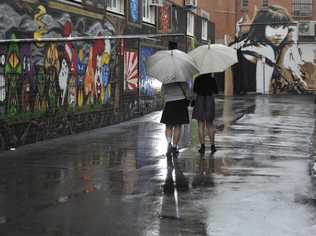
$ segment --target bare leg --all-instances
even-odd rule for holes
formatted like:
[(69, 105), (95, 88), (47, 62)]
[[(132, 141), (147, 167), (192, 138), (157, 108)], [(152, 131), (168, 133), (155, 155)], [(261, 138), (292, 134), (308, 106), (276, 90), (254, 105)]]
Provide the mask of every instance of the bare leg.
[(174, 126), (166, 125), (165, 132), (166, 139), (168, 144), (166, 156), (170, 158), (172, 144), (171, 143), (172, 139), (173, 127)]
[(208, 130), (208, 134), (210, 139), (211, 145), (211, 149), (212, 155), (215, 151), (216, 153), (215, 142), (215, 137), (216, 129), (214, 125), (213, 126), (212, 122), (206, 122), (206, 125)]
[(210, 137), (210, 143), (213, 145), (215, 141), (215, 137), (216, 129), (212, 123), (213, 122), (206, 122), (206, 126), (208, 131), (209, 139)]
[(202, 154), (206, 153), (205, 152), (205, 121), (198, 121), (198, 126), (199, 140), (201, 145), (199, 151)]
[(181, 132), (181, 125), (176, 125), (175, 127), (174, 125), (173, 136), (173, 145), (176, 147), (178, 144), (180, 140)]
[(172, 135), (173, 127), (169, 125), (166, 125), (165, 134), (168, 144), (170, 143), (172, 139)]
[(200, 144), (204, 144), (205, 142), (205, 122), (203, 121), (198, 121), (198, 128), (199, 140)]

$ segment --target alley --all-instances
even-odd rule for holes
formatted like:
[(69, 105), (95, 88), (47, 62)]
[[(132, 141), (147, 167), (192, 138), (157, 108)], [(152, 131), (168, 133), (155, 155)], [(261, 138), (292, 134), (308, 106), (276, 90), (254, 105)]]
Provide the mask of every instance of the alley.
[[(208, 148), (204, 156), (199, 156), (195, 121), (185, 128), (178, 160), (174, 160), (175, 170), (168, 169), (165, 155), (166, 143), (164, 136), (164, 126), (159, 123), (161, 112), (154, 112), (146, 116), (116, 125), (67, 137), (21, 147), (15, 150), (0, 153), (0, 236), (49, 236), (58, 235), (62, 236), (139, 235), (166, 235), (261, 236), (266, 235), (313, 236), (316, 231), (316, 185), (309, 173), (309, 166), (314, 154), (316, 145), (314, 140), (316, 135), (313, 97), (305, 96), (292, 96), (278, 97), (256, 96), (258, 97), (217, 98), (217, 123), (218, 129), (216, 140), (218, 151), (211, 157)], [(171, 175), (177, 187), (168, 192), (165, 187)]]

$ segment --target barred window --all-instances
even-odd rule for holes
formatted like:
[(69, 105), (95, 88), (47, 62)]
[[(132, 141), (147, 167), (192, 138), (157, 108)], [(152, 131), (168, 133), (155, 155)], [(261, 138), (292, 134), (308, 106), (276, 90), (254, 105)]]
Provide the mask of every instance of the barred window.
[(264, 7), (268, 7), (269, 3), (268, 4), (268, 0), (262, 0), (262, 6)]
[(293, 10), (293, 15), (296, 17), (308, 17), (312, 16), (312, 0), (292, 0)]
[(244, 9), (248, 8), (248, 0), (241, 0), (241, 8)]

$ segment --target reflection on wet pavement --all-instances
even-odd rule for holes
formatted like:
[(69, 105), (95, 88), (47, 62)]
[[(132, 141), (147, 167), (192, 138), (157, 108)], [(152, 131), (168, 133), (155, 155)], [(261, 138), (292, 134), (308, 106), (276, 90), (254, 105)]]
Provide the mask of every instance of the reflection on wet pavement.
[(266, 235), (313, 236), (316, 231), (316, 180), (309, 175), (309, 163), (315, 152), (315, 140), (316, 136), (313, 99), (309, 97), (262, 97), (255, 98), (237, 98), (217, 99), (217, 120), (218, 131), (216, 136), (217, 152), (211, 156), (210, 145), (206, 145), (206, 154), (201, 156), (198, 152), (198, 145), (195, 120), (184, 129), (180, 153), (169, 162), (165, 156), (166, 146), (164, 135), (164, 126), (159, 123), (161, 111), (122, 124), (63, 138), (27, 146), (0, 154), (0, 235), (28, 236), (47, 235), (85, 235), (89, 236), (110, 235), (227, 235), (254, 236)]

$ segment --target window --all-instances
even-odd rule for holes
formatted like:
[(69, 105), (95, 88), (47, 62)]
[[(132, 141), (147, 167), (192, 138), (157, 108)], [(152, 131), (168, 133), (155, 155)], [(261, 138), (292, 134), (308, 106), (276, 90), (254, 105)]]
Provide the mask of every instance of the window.
[(269, 3), (268, 4), (268, 0), (262, 0), (262, 7), (268, 7)]
[(208, 40), (208, 27), (209, 13), (207, 11), (201, 10), (202, 24), (202, 40)]
[(241, 0), (241, 8), (243, 9), (247, 9), (248, 7), (248, 0)]
[(82, 4), (82, 0), (60, 0), (58, 1), (65, 2), (75, 5)]
[(106, 0), (107, 5), (105, 6), (107, 6), (107, 10), (122, 14), (124, 14), (124, 0)]
[(156, 12), (156, 8), (155, 6), (151, 6), (150, 3), (152, 1), (148, 0), (143, 0), (143, 21), (148, 23), (155, 24)]
[(207, 40), (208, 38), (208, 20), (206, 19), (202, 19), (202, 40)]
[(189, 12), (187, 14), (187, 35), (194, 36), (194, 14), (193, 14)]
[(312, 15), (312, 0), (293, 0), (292, 5), (293, 3), (293, 15), (296, 17), (311, 17)]

